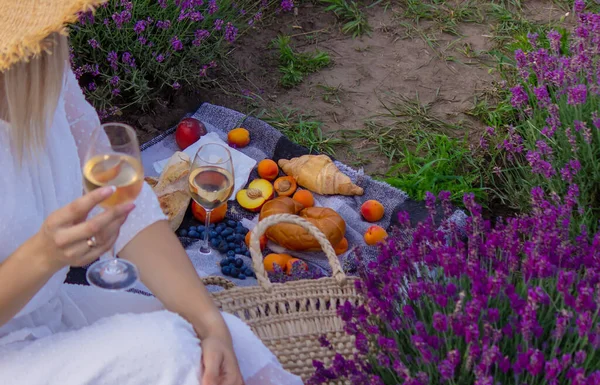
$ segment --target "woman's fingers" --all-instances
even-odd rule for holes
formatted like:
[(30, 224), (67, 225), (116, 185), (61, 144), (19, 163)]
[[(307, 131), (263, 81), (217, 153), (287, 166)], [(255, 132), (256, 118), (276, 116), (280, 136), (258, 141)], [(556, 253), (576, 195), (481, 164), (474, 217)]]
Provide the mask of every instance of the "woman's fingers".
[(60, 209), (54, 212), (48, 217), (46, 222), (49, 227), (53, 228), (57, 228), (62, 226), (71, 224), (85, 218), (93, 208), (114, 193), (115, 189), (113, 186), (107, 186), (93, 191), (86, 194)]
[(103, 212), (86, 221), (73, 226), (58, 230), (55, 236), (56, 244), (61, 247), (77, 243), (82, 240), (87, 240), (93, 236), (97, 237), (101, 233), (106, 231), (108, 227), (113, 228), (112, 224), (117, 224), (117, 233), (119, 226), (123, 223), (127, 216), (136, 206), (132, 203), (128, 203)]

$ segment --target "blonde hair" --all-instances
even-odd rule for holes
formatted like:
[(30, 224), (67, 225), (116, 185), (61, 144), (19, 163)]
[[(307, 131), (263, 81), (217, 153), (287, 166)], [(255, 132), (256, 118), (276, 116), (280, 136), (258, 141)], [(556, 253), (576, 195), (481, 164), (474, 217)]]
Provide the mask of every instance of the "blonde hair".
[(30, 158), (35, 152), (34, 150), (42, 148), (45, 144), (47, 130), (52, 123), (64, 81), (64, 75), (69, 53), (67, 37), (54, 32), (46, 39), (51, 50), (44, 52), (27, 62), (21, 62), (12, 66), (3, 73), (0, 73), (0, 118), (10, 123), (10, 134), (13, 146), (20, 164), (24, 158)]

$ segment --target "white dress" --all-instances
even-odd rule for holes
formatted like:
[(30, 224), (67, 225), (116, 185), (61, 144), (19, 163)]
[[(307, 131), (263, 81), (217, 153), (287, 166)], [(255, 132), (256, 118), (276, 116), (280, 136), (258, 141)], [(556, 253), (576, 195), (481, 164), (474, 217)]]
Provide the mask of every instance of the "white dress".
[[(124, 292), (114, 293), (91, 287), (63, 284), (69, 268), (65, 268), (54, 275), (47, 283), (12, 320), (0, 327), (0, 385), (39, 385), (43, 384), (70, 385), (90, 384), (149, 385), (197, 385), (201, 376), (201, 350), (192, 326), (177, 314), (165, 310), (157, 299)], [(51, 128), (47, 132), (46, 148), (38, 154), (37, 159), (28, 161), (19, 169), (11, 147), (8, 123), (0, 120), (0, 250), (0, 263), (38, 230), (47, 215), (82, 195), (81, 160), (93, 129), (99, 124), (97, 114), (85, 99), (73, 74), (69, 69)], [(302, 385), (301, 380), (283, 370), (277, 360), (243, 322), (231, 315), (223, 314), (233, 337), (235, 350), (246, 385)], [(151, 188), (145, 185), (133, 211), (122, 228), (116, 245), (118, 251), (141, 230), (164, 217)]]

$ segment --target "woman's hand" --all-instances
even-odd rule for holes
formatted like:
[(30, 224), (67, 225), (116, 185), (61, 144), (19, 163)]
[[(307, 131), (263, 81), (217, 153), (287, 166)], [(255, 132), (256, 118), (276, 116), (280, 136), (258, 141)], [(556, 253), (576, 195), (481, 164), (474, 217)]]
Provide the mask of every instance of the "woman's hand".
[(202, 349), (202, 359), (203, 375), (201, 385), (243, 385), (243, 380), (231, 342), (231, 338), (221, 338), (217, 336), (209, 336), (202, 339), (201, 343)]
[[(116, 240), (121, 226), (135, 206), (131, 203), (118, 206), (107, 210), (87, 220), (88, 215), (92, 209), (115, 192), (113, 187), (105, 187), (86, 194), (67, 205), (51, 213), (44, 222), (40, 230), (34, 237), (34, 241), (38, 245), (41, 255), (45, 257), (47, 265), (52, 271), (57, 271), (66, 266), (82, 266), (92, 262), (110, 249)], [(90, 244), (92, 237), (96, 244)]]

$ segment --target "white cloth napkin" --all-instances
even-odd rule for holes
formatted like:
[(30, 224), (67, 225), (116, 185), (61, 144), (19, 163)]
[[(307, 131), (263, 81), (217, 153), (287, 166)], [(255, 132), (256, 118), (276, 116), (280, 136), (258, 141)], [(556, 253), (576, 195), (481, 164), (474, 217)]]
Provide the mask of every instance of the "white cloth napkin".
[[(193, 160), (199, 148), (203, 145), (211, 143), (215, 143), (223, 145), (228, 148), (231, 154), (234, 170), (235, 188), (230, 200), (234, 200), (237, 193), (240, 190), (245, 186), (251, 173), (257, 162), (239, 151), (229, 147), (216, 133), (212, 132), (202, 137), (196, 142), (188, 147), (182, 152), (186, 153), (193, 162)], [(153, 167), (159, 175), (168, 162), (170, 158), (168, 158), (153, 163)]]

